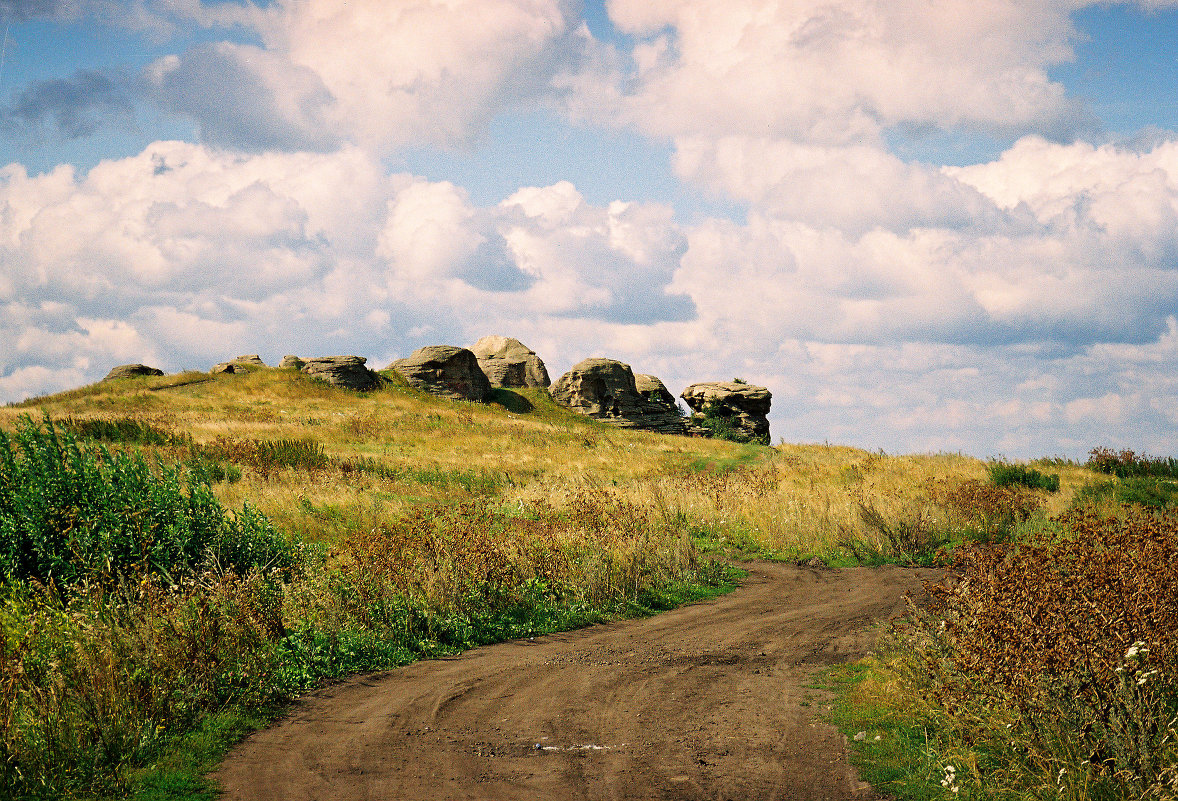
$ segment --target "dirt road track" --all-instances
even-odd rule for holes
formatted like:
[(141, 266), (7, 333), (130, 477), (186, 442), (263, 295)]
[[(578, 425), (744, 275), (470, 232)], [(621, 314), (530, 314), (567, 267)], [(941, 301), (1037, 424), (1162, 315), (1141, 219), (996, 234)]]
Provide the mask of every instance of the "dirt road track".
[(835, 729), (814, 721), (816, 707), (801, 706), (808, 693), (803, 686), (815, 668), (860, 657), (868, 651), (878, 630), (873, 625), (903, 611), (902, 595), (936, 572), (892, 568), (823, 570), (756, 562), (742, 588), (727, 596), (648, 618), (477, 649), (450, 659), (422, 662), (394, 671), (357, 677), (304, 698), (288, 717), (239, 744), (216, 775), (230, 800), (257, 801), (445, 799), (733, 799), (812, 799), (824, 801), (878, 798), (846, 762), (846, 742)]

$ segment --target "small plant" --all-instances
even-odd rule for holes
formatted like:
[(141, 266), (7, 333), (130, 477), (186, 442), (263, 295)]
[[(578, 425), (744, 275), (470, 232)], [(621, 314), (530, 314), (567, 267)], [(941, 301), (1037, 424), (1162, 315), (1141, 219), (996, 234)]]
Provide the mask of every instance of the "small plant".
[(704, 406), (701, 414), (693, 417), (694, 422), (711, 431), (713, 438), (734, 442), (740, 444), (746, 444), (757, 442), (764, 445), (768, 445), (767, 436), (763, 438), (758, 438), (742, 430), (733, 423), (733, 415), (722, 406), (714, 402), (710, 402)]

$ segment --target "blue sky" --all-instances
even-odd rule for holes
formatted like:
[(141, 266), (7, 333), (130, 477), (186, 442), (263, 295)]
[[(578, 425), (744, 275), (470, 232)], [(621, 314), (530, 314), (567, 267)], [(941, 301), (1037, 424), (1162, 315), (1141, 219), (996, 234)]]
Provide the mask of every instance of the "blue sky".
[(460, 0), (351, 1), (0, 0), (0, 342), (0, 402), (97, 381), (114, 364), (140, 360), (171, 370), (208, 367), (240, 352), (365, 355), (378, 367), (424, 344), (468, 344), (484, 334), (515, 335), (542, 354), (555, 376), (585, 356), (610, 355), (663, 378), (673, 392), (694, 381), (740, 376), (774, 390), (773, 437), (793, 441), (832, 441), (892, 451), (963, 451), (981, 456), (1083, 455), (1096, 444), (1173, 454), (1178, 444), (1178, 214), (1178, 2), (1092, 3), (1051, 0), (947, 0), (932, 7), (916, 0), (732, 0)]

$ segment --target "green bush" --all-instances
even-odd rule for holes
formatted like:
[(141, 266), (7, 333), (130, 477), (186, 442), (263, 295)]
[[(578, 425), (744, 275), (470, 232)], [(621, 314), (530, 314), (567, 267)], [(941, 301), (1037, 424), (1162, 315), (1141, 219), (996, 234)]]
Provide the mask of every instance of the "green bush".
[(216, 564), (243, 573), (254, 567), (286, 567), (294, 563), (294, 549), (263, 516), (245, 506), (240, 513), (227, 513), (204, 482), (190, 471), (186, 482), (177, 467), (151, 467), (140, 454), (113, 453), (103, 446), (84, 448), (73, 434), (60, 428), (47, 418), (39, 425), (26, 416), (13, 436), (0, 430), (0, 578), (72, 583), (84, 578), (116, 577), (140, 570), (172, 577)]
[(996, 486), (1003, 487), (1015, 485), (1025, 486), (1032, 489), (1041, 489), (1051, 493), (1058, 492), (1060, 485), (1060, 478), (1058, 474), (1045, 474), (1024, 465), (999, 461), (991, 463), (988, 467), (991, 482)]

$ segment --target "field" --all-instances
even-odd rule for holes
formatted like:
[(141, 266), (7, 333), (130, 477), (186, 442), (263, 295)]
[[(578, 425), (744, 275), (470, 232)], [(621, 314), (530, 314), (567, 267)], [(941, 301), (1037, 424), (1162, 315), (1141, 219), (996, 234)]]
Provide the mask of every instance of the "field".
[(323, 681), (497, 641), (655, 611), (732, 588), (732, 561), (750, 557), (843, 566), (893, 564), (944, 567), (946, 579), (865, 661), (826, 676), (842, 700), (831, 712), (852, 734), (871, 727), (882, 739), (855, 741), (872, 784), (903, 797), (1165, 798), (1174, 796), (1178, 603), (1178, 520), (1171, 512), (1174, 462), (1100, 450), (1084, 465), (1058, 460), (1018, 466), (950, 454), (899, 456), (828, 445), (763, 446), (620, 431), (560, 409), (543, 391), (500, 391), (486, 406), (432, 398), (391, 377), (388, 387), (361, 396), (314, 381), (296, 371), (263, 369), (236, 375), (187, 374), (111, 382), (0, 409), (4, 471), (0, 485), (0, 553), (6, 577), (0, 609), (0, 716), (4, 721), (2, 779), (13, 797), (204, 797), (203, 778), (229, 743)]

